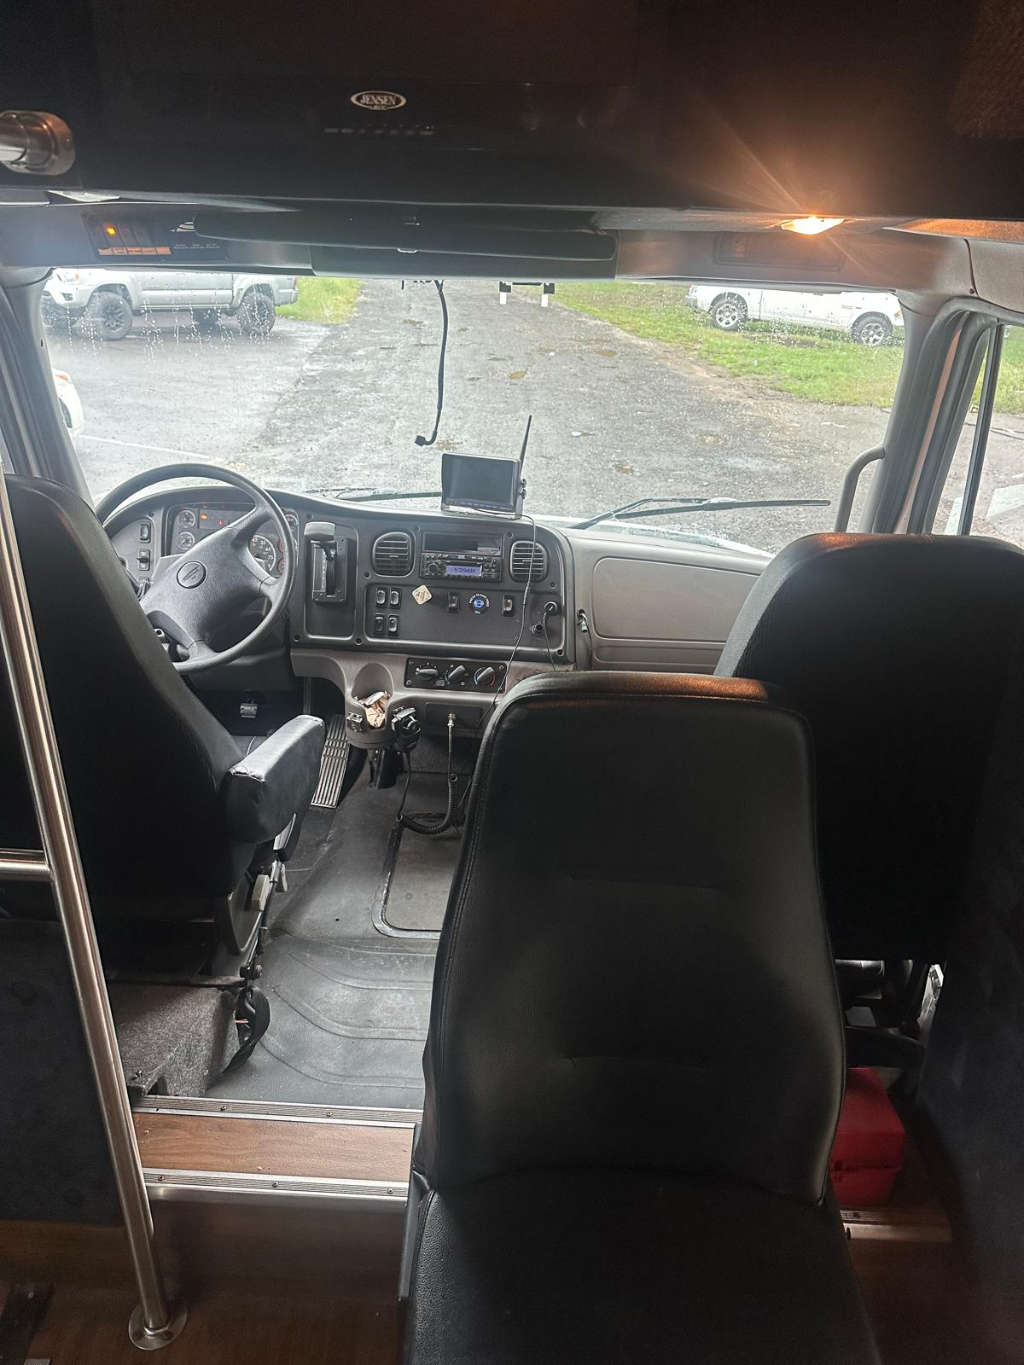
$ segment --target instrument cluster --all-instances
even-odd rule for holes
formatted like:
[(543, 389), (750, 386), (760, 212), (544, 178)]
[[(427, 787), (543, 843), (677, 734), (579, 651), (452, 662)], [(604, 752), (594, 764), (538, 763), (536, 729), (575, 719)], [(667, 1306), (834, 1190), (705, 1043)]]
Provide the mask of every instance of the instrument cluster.
[[(184, 554), (199, 541), (239, 519), (244, 513), (237, 508), (203, 504), (179, 507), (172, 518), (169, 549), (170, 554)], [(271, 522), (266, 521), (252, 537), (249, 543), (250, 553), (268, 573), (279, 577), (284, 571), (285, 558), (279, 535)], [(298, 548), (299, 522), (295, 512), (285, 509), (284, 514), (292, 533), (293, 548)]]

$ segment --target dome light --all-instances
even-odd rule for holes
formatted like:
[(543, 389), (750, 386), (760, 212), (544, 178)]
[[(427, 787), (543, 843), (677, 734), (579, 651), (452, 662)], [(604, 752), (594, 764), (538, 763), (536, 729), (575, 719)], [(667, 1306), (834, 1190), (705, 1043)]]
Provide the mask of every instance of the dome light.
[(807, 236), (814, 236), (825, 232), (841, 224), (845, 221), (843, 217), (829, 217), (825, 218), (814, 215), (782, 221), (779, 225), (782, 229)]

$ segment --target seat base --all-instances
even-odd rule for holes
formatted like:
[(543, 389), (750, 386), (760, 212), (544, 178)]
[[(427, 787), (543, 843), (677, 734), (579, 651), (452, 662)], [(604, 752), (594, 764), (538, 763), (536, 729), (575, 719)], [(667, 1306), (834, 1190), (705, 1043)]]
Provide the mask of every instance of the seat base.
[(569, 1170), (517, 1173), (426, 1196), (421, 1206), (407, 1326), (406, 1365), (570, 1365), (830, 1365), (880, 1365), (850, 1261), (842, 1222), (832, 1201), (814, 1208), (738, 1184), (634, 1172)]

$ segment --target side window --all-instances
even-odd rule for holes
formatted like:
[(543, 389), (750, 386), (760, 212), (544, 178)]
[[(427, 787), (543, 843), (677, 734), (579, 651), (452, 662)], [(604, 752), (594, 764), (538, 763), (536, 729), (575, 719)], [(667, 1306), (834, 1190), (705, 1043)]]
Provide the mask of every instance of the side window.
[(992, 340), (969, 407), (934, 519), (933, 531), (938, 534), (970, 534), (1002, 538), (1024, 549), (1024, 327), (1003, 327), (994, 391), (990, 395), (992, 410), (987, 439), (977, 440), (979, 421), (984, 433), (986, 380), (994, 355)]

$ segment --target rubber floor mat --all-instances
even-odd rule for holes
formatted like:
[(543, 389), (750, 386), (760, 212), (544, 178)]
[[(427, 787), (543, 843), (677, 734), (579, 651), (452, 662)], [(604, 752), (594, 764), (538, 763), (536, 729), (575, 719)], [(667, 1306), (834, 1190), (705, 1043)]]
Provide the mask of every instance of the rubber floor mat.
[(362, 943), (330, 945), (284, 935), (270, 944), (265, 955), (262, 985), (271, 1002), (271, 1023), (252, 1059), (243, 1068), (218, 1082), (211, 1093), (227, 1098), (261, 1098), (275, 1101), (418, 1109), (423, 1102), (422, 1053), (428, 1023), (434, 954), (421, 946)]
[[(246, 1065), (215, 1083), (209, 1093), (224, 1098), (416, 1110), (422, 1106), (422, 1052), (427, 1030), (436, 942), (431, 937), (394, 937), (378, 927), (396, 851), (395, 823), (405, 784), (378, 790), (362, 778), (335, 811), (310, 811), (289, 870), (290, 891), (274, 898), (260, 984), (271, 1004), (271, 1024)], [(424, 869), (422, 904), (435, 906), (423, 915), (433, 923), (438, 911), (440, 873), (434, 869)]]
[(461, 835), (453, 830), (439, 836), (426, 836), (405, 828), (400, 834), (393, 868), (388, 882), (382, 917), (385, 925), (399, 930), (434, 934), (439, 933), (443, 922), (456, 864), (461, 846)]

